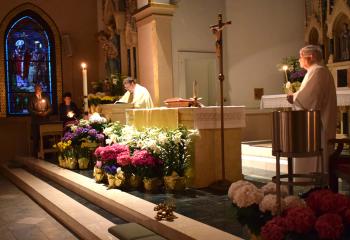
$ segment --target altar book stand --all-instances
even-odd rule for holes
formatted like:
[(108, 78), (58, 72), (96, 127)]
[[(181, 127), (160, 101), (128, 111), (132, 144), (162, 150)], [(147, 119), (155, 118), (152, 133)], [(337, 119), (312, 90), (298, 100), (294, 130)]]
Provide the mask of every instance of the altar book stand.
[[(293, 187), (296, 186), (323, 185), (324, 170), (323, 163), (323, 157), (321, 143), (321, 128), (320, 115), (319, 111), (275, 111), (273, 114), (273, 134), (272, 153), (276, 158), (276, 175), (271, 180), (276, 183), (276, 202), (279, 214), (281, 211), (281, 185), (288, 185), (289, 194), (293, 194)], [(321, 172), (304, 174), (298, 174), (293, 172), (293, 158), (303, 158), (303, 159), (317, 156), (317, 170)], [(280, 172), (280, 157), (287, 157), (288, 161), (288, 173), (281, 175)]]

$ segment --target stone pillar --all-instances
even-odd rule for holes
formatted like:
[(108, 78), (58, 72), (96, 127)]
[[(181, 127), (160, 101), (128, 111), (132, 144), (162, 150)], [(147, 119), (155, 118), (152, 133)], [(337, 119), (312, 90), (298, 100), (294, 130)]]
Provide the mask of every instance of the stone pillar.
[(171, 18), (175, 10), (175, 6), (170, 4), (149, 2), (147, 5), (142, 7), (134, 16), (136, 20), (138, 36), (138, 64), (139, 74), (138, 81), (148, 89), (152, 97), (155, 106), (163, 105), (165, 99), (173, 97), (172, 56)]

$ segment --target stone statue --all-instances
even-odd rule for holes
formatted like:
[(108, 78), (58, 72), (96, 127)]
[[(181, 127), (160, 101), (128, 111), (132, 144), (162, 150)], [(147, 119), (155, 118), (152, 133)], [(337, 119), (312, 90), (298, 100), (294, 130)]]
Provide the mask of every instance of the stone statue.
[(115, 76), (121, 73), (120, 52), (120, 40), (119, 35), (116, 34), (111, 31), (109, 32), (104, 31), (100, 31), (98, 34), (98, 38), (101, 44), (105, 54), (105, 66), (107, 77), (107, 78), (111, 80), (113, 75), (114, 76)]
[(349, 50), (350, 38), (350, 31), (347, 23), (344, 23), (343, 25), (343, 29), (340, 35), (340, 46), (341, 60), (349, 60), (350, 56)]

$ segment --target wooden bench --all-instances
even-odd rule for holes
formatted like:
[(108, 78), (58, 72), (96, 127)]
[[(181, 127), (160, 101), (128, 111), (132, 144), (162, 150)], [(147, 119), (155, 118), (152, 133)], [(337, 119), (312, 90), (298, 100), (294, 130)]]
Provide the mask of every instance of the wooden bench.
[(329, 184), (332, 191), (337, 192), (338, 192), (338, 178), (341, 178), (345, 180), (350, 181), (350, 155), (346, 155), (342, 153), (344, 149), (344, 144), (346, 144), (350, 145), (350, 139), (348, 138), (343, 138), (339, 139), (331, 139), (329, 142), (337, 145), (335, 152), (330, 156), (329, 161)]
[(166, 239), (157, 234), (142, 226), (136, 223), (129, 223), (125, 224), (122, 224), (113, 226), (108, 229), (108, 232), (115, 236), (121, 240), (166, 240)]

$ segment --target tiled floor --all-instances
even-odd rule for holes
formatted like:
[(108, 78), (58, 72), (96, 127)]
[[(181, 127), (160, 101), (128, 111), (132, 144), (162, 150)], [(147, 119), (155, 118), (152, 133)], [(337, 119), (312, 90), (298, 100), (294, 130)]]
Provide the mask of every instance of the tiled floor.
[(0, 240), (65, 240), (78, 239), (51, 216), (42, 209), (26, 195), (9, 181), (0, 175)]

